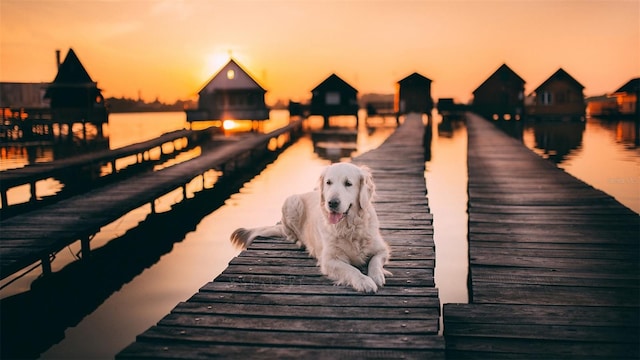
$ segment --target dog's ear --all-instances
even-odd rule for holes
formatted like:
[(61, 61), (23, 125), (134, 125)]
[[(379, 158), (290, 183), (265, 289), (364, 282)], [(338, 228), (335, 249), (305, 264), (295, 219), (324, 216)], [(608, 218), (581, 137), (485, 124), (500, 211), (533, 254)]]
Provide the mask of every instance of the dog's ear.
[(322, 172), (318, 180), (317, 187), (318, 190), (320, 194), (320, 204), (323, 205), (325, 201), (324, 194), (324, 181), (328, 166)]
[(372, 200), (375, 190), (375, 185), (373, 181), (372, 175), (368, 167), (362, 165), (360, 168), (361, 177), (359, 198), (360, 208), (364, 209), (369, 205)]

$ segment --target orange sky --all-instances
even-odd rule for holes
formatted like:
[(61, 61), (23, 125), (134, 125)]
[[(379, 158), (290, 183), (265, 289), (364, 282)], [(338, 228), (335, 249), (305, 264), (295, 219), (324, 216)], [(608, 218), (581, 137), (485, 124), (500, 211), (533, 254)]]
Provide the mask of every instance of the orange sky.
[(458, 1), (406, 0), (369, 1), (361, 0), (234, 0), (0, 0), (0, 82), (51, 82), (56, 75), (55, 50), (61, 49), (63, 58), (71, 46), (105, 96), (142, 98), (148, 101), (158, 98), (165, 102), (191, 98), (228, 61), (230, 52), (266, 88), (269, 103), (279, 98), (301, 100), (310, 97), (310, 90), (334, 71), (361, 92), (393, 93), (395, 82), (415, 71), (433, 80), (432, 89), (434, 97), (453, 97), (462, 102), (469, 101), (473, 90), (504, 62), (527, 81), (526, 91), (531, 92), (561, 66), (584, 85), (586, 96), (611, 92), (632, 78), (640, 76), (640, 0), (563, 1), (547, 0)]

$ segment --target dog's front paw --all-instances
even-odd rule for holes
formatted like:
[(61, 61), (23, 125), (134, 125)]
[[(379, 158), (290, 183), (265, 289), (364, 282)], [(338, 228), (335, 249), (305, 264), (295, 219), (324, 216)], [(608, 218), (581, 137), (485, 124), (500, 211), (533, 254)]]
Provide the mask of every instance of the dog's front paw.
[(353, 283), (351, 284), (354, 289), (360, 292), (370, 293), (374, 293), (378, 291), (378, 286), (374, 280), (368, 276), (363, 276)]
[(376, 268), (378, 269), (374, 269), (370, 270), (368, 276), (375, 282), (377, 286), (381, 287), (386, 284), (386, 280), (385, 276), (390, 276), (393, 274), (392, 273), (382, 268)]

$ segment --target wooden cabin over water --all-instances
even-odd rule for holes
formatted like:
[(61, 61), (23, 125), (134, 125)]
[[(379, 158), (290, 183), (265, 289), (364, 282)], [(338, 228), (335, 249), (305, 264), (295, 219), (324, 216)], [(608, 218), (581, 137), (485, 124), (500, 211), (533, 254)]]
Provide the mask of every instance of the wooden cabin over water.
[(324, 128), (330, 128), (329, 119), (332, 116), (338, 116), (343, 115), (350, 116), (355, 116), (356, 120), (356, 129), (358, 126), (358, 113), (359, 107), (357, 99), (358, 90), (353, 87), (335, 74), (332, 74), (312, 90), (312, 96), (310, 108), (310, 115), (319, 115), (324, 117)]
[(431, 94), (431, 86), (432, 80), (416, 72), (415, 72), (397, 82), (395, 102), (395, 107), (398, 114), (399, 115), (407, 114), (412, 112), (430, 115), (433, 109), (434, 103)]
[(572, 121), (570, 120), (584, 121), (586, 106), (583, 92), (584, 86), (576, 80), (564, 70), (560, 68), (539, 86), (533, 91), (533, 105), (526, 110), (530, 118), (541, 120), (553, 120)]
[(69, 49), (64, 61), (60, 63), (60, 52), (56, 51), (58, 63), (58, 72), (55, 78), (45, 91), (44, 98), (50, 100), (51, 118), (52, 122), (61, 124), (88, 123), (93, 123), (101, 134), (102, 124), (108, 122), (108, 115), (101, 89), (97, 88), (97, 83), (93, 81), (73, 50)]
[(189, 122), (196, 121), (219, 120), (249, 120), (256, 121), (269, 119), (269, 110), (266, 105), (265, 100), (266, 90), (244, 69), (232, 58), (226, 65), (207, 82), (199, 92), (198, 109), (185, 111)]
[(612, 93), (590, 97), (585, 99), (587, 112), (587, 115), (602, 118), (623, 119), (627, 118), (634, 119), (640, 119), (639, 108), (640, 110), (640, 78), (635, 78), (630, 80)]
[(504, 63), (473, 92), (474, 98), (473, 97), (472, 109), (477, 113), (488, 119), (498, 120), (501, 119), (508, 120), (512, 119), (519, 120), (524, 114), (524, 87), (525, 81)]
[(640, 78), (634, 78), (615, 91), (611, 96), (616, 98), (618, 114), (622, 116), (634, 116), (637, 120), (640, 116)]

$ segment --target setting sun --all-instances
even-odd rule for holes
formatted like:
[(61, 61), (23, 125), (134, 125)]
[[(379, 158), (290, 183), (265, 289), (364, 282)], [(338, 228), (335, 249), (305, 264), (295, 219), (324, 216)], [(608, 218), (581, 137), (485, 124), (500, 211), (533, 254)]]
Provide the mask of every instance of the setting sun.
[(228, 62), (230, 57), (228, 53), (220, 52), (213, 52), (206, 56), (206, 60), (202, 72), (202, 76), (203, 82), (210, 78), (214, 75)]

